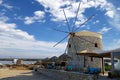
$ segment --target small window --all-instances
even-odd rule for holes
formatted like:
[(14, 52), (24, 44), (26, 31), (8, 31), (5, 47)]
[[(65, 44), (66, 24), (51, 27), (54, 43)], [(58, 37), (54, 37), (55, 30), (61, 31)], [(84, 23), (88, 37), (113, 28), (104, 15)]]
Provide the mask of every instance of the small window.
[(71, 44), (70, 45), (69, 43), (68, 48), (71, 48)]
[(98, 47), (98, 45), (99, 44), (95, 43), (95, 47)]
[(91, 61), (93, 61), (93, 57), (91, 57)]
[(61, 66), (65, 66), (67, 64), (65, 62), (61, 62)]

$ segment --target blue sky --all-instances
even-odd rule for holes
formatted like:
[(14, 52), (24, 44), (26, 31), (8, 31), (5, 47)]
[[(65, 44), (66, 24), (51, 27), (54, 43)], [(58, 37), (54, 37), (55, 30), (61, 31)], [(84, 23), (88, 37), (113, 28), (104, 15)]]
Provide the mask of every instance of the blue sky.
[(75, 28), (76, 28), (90, 17), (91, 15), (96, 14), (94, 17), (78, 30), (77, 31), (87, 30), (100, 33), (103, 35), (103, 49), (107, 50), (110, 49), (120, 48), (120, 4), (119, 6), (120, 1), (118, 0), (21, 0), (0, 0), (0, 57), (17, 57), (42, 58), (54, 56), (58, 56), (64, 53), (65, 47), (66, 47), (67, 39), (60, 43), (58, 46), (54, 47), (52, 46), (67, 35), (68, 34), (64, 33), (53, 30), (54, 28), (57, 29), (61, 30), (68, 31), (68, 30), (64, 15), (63, 10), (64, 9), (70, 25), (70, 27), (72, 27), (76, 13), (79, 2), (81, 2), (80, 9), (78, 15), (78, 19), (77, 19)]

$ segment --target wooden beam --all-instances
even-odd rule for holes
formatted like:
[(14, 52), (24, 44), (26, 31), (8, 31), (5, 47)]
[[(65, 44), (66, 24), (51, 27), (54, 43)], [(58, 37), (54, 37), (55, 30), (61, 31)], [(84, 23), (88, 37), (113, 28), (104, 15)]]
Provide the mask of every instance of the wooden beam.
[(85, 54), (84, 57), (84, 67), (86, 67), (86, 63)]
[(104, 60), (102, 56), (102, 72), (104, 76)]
[(111, 60), (112, 72), (114, 72), (114, 56), (112, 52), (111, 53)]

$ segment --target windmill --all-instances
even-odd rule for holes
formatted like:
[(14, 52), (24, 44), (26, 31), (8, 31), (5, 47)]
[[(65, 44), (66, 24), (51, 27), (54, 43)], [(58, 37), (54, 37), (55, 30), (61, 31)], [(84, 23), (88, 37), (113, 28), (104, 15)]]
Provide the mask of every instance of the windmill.
[[(77, 54), (78, 50), (79, 51), (78, 47), (79, 47), (77, 42), (75, 42), (79, 40), (80, 41), (88, 42), (86, 43), (84, 43), (83, 47), (84, 45), (87, 49), (87, 46), (86, 46), (89, 42), (89, 44), (94, 45), (95, 45), (97, 49), (97, 46), (99, 48), (97, 43), (89, 40), (90, 39), (87, 39), (83, 37), (78, 36), (78, 32), (77, 32), (81, 27), (82, 26), (84, 25), (96, 15), (94, 14), (92, 15), (85, 21), (76, 28), (75, 25), (76, 27), (76, 23), (78, 16), (78, 15), (80, 8), (81, 2), (79, 2), (79, 3), (76, 14), (75, 18), (74, 19), (73, 24), (71, 27), (68, 21), (67, 16), (64, 9), (63, 10), (64, 15), (67, 25), (68, 31), (66, 31), (55, 29), (54, 30), (61, 32), (67, 33), (67, 35), (53, 46), (55, 47), (56, 46), (67, 38), (69, 37), (67, 46), (65, 50), (65, 53), (67, 50), (67, 54), (71, 56), (74, 62), (75, 61), (79, 61), (80, 58), (79, 57)], [(88, 33), (93, 34), (95, 33), (88, 32)], [(79, 62), (75, 63), (78, 64), (78, 63)], [(72, 49), (69, 49), (70, 48)]]
[[(91, 15), (88, 19), (81, 24), (80, 23), (79, 27), (75, 28), (75, 26), (77, 19), (80, 7), (81, 3), (80, 1), (79, 3), (76, 15), (74, 19), (73, 25), (71, 27), (69, 23), (64, 9), (63, 10), (64, 15), (67, 25), (68, 31), (66, 31), (55, 29), (54, 30), (65, 33), (67, 33), (67, 35), (53, 46), (54, 48), (56, 46), (67, 38), (70, 37), (71, 37), (71, 38), (74, 44), (74, 39), (72, 38), (77, 37), (83, 40), (85, 40), (91, 43), (94, 43), (92, 42), (91, 42), (83, 38), (81, 38), (80, 37), (75, 35), (77, 30), (79, 30), (81, 26), (82, 26), (87, 23), (90, 19), (91, 19), (96, 15)], [(67, 46), (70, 46), (68, 43)], [(68, 40), (68, 42), (69, 42), (69, 41)], [(75, 48), (75, 45), (74, 46)]]

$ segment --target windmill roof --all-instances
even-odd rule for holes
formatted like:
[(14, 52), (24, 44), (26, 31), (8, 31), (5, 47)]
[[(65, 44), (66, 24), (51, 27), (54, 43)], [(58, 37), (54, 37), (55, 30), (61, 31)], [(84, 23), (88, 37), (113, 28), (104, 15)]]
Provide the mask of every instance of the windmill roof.
[(97, 37), (101, 39), (102, 39), (102, 35), (99, 33), (89, 31), (85, 30), (82, 31), (74, 33), (78, 36), (88, 36)]

